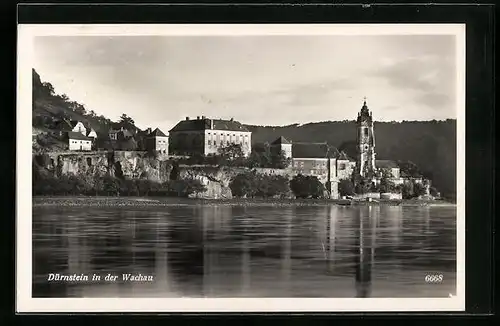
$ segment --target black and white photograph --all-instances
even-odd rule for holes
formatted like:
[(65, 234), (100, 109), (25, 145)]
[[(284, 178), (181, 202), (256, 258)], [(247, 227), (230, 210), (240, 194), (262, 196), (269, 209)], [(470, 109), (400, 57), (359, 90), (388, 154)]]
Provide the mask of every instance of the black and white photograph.
[(298, 25), (45, 25), (19, 26), (18, 107), (18, 239), (18, 305), (26, 311), (390, 311), (463, 311), (465, 298), (464, 160), (465, 110), (465, 26), (449, 24), (377, 25), (350, 24)]

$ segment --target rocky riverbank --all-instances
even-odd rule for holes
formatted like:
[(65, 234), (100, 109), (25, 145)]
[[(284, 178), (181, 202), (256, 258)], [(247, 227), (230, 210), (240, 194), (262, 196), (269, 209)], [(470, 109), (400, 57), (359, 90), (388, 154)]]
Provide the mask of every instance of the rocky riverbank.
[(155, 197), (146, 198), (134, 197), (48, 197), (40, 196), (38, 197), (33, 197), (33, 207), (73, 207), (71, 206), (82, 207), (88, 206), (95, 207), (138, 207), (161, 206), (167, 207), (184, 206), (271, 206), (312, 206), (335, 205), (350, 205), (354, 206), (365, 205), (389, 205), (412, 206), (454, 206), (455, 204), (439, 201), (406, 200), (401, 201), (362, 202), (343, 200), (321, 199), (195, 199)]

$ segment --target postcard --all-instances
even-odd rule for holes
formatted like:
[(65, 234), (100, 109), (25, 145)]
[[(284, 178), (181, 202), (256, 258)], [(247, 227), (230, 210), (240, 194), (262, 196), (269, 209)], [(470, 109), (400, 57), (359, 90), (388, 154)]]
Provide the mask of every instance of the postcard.
[(249, 24), (45, 25), (20, 24), (18, 50), (17, 163), (17, 312), (332, 312), (465, 311), (465, 24)]

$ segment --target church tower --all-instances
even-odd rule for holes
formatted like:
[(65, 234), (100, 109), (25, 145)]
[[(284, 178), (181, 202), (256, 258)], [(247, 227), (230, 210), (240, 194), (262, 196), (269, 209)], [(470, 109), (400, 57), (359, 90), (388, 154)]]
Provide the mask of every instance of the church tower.
[(364, 177), (375, 172), (375, 139), (374, 134), (372, 113), (368, 109), (365, 97), (364, 103), (357, 117), (357, 148), (358, 152), (356, 166), (356, 170), (358, 174)]

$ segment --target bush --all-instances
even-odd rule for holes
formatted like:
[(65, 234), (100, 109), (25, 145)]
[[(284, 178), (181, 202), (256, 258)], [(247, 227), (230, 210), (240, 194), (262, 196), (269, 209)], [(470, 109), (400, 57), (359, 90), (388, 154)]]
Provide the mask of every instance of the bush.
[(206, 187), (197, 179), (186, 179), (184, 180), (172, 180), (169, 184), (169, 189), (171, 192), (179, 197), (187, 197), (192, 194), (197, 193), (201, 193), (206, 191)]
[(354, 186), (352, 181), (348, 179), (344, 179), (339, 182), (339, 192), (340, 196), (350, 196), (354, 195)]
[(319, 198), (323, 197), (325, 189), (324, 185), (320, 182), (316, 176), (306, 176), (299, 174), (293, 178), (290, 182), (290, 188), (297, 198)]
[(284, 197), (290, 193), (290, 189), (288, 179), (282, 176), (271, 176), (258, 174), (254, 172), (241, 173), (232, 179), (229, 186), (231, 189), (233, 196), (240, 197), (249, 197), (253, 198), (255, 197), (266, 198), (279, 196), (280, 197)]

